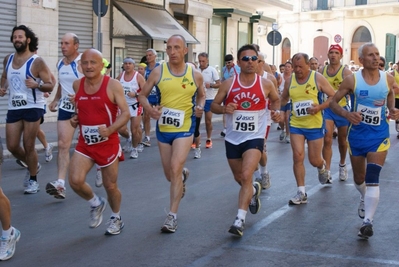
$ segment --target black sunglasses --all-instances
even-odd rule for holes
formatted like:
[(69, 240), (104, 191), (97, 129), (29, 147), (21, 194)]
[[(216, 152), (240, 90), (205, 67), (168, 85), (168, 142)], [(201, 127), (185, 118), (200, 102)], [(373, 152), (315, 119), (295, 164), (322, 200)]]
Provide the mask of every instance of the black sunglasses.
[(383, 64), (379, 64), (379, 67), (385, 67), (385, 65)]
[(248, 56), (245, 56), (241, 58), (241, 60), (247, 62), (251, 60), (252, 61), (256, 61), (258, 60), (258, 56), (250, 56), (252, 57)]

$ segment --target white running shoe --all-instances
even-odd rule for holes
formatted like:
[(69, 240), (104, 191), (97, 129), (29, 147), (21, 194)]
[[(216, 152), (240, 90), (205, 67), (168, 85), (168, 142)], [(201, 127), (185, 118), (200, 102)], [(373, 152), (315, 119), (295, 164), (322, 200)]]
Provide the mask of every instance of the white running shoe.
[(142, 142), (143, 145), (147, 147), (150, 147), (151, 145), (150, 138), (146, 137), (145, 136)]
[(137, 150), (139, 153), (142, 153), (144, 149), (144, 146), (141, 142), (139, 145), (138, 143)]
[(53, 156), (52, 152), (53, 148), (53, 145), (49, 143), (47, 148), (45, 148), (45, 158), (46, 162), (50, 162), (52, 160)]
[(266, 172), (261, 174), (261, 181), (262, 189), (267, 189), (271, 187), (270, 176), (269, 172), (267, 170)]
[(177, 219), (175, 219), (173, 215), (169, 214), (168, 214), (163, 226), (162, 225), (161, 232), (166, 233), (175, 233), (175, 232), (177, 228)]
[(7, 239), (1, 237), (0, 242), (0, 260), (3, 261), (10, 259), (14, 254), (16, 249), (16, 244), (19, 240), (21, 235), (19, 230), (15, 229), (17, 228), (12, 227), (12, 231), (10, 237)]
[(282, 141), (284, 140), (286, 135), (285, 136), (285, 132), (286, 131), (282, 130), (280, 136), (279, 135), (279, 140)]
[(138, 157), (138, 153), (137, 148), (132, 148), (130, 156), (130, 158), (135, 159), (139, 158)]
[(201, 157), (201, 149), (199, 148), (195, 148), (194, 157), (194, 159), (200, 159)]
[(126, 142), (123, 148), (123, 151), (128, 153), (131, 152), (132, 148), (132, 140), (130, 136), (127, 140), (126, 138)]
[(101, 223), (103, 218), (103, 213), (106, 207), (107, 203), (105, 199), (101, 197), (100, 198), (100, 205), (96, 207), (91, 207), (90, 216), (90, 222), (89, 224), (90, 228), (94, 228), (98, 227)]
[(65, 190), (66, 192), (66, 188), (58, 180), (48, 183), (46, 186), (46, 192), (51, 195), (55, 197), (57, 199), (65, 199), (66, 195)]
[(103, 184), (103, 180), (102, 175), (101, 168), (97, 169), (96, 171), (95, 186), (97, 187), (101, 187)]
[[(26, 172), (26, 176), (25, 174), (23, 185), (25, 189), (26, 188), (29, 186), (30, 174), (29, 170), (27, 168)], [(39, 173), (42, 167), (40, 163), (38, 163), (37, 168), (37, 174)]]
[(107, 229), (105, 233), (105, 235), (115, 235), (120, 234), (121, 230), (124, 228), (124, 224), (121, 218), (117, 218), (112, 216), (108, 221), (107, 224), (108, 225)]
[(348, 175), (346, 165), (342, 166), (339, 166), (339, 177), (340, 181), (346, 181), (348, 179)]
[(29, 180), (29, 184), (28, 185), (24, 191), (24, 194), (34, 194), (40, 191), (39, 184), (38, 185), (37, 181), (31, 180)]
[(292, 198), (289, 200), (289, 204), (292, 205), (306, 204), (307, 202), (307, 195), (306, 193), (302, 193), (302, 192), (298, 190), (296, 195)]

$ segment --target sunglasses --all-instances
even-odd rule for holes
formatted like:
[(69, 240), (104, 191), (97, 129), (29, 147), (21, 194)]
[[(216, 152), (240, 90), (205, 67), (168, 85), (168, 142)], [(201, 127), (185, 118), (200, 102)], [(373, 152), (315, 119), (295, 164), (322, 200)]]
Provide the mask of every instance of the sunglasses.
[(383, 64), (379, 64), (379, 67), (385, 67), (385, 65)]
[(245, 56), (241, 58), (242, 61), (247, 62), (251, 60), (252, 61), (256, 61), (258, 60), (258, 56), (250, 56), (252, 57), (248, 56)]

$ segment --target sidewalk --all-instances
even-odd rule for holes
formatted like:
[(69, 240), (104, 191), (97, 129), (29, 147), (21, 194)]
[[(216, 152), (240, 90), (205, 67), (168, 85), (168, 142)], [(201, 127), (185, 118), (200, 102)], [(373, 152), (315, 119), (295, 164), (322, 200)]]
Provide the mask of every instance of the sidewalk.
[[(57, 121), (53, 122), (45, 122), (40, 125), (41, 129), (45, 132), (46, 136), (47, 142), (53, 145), (55, 149), (58, 145), (57, 128)], [(0, 136), (2, 139), (3, 148), (3, 152), (4, 158), (13, 158), (12, 154), (7, 150), (6, 145), (6, 141), (5, 124), (0, 125)], [(37, 138), (35, 147), (38, 152), (45, 150), (43, 146)], [(215, 122), (222, 121), (222, 115), (213, 114), (212, 121)], [(156, 124), (155, 120), (151, 119), (151, 133), (154, 133)], [(75, 133), (72, 143), (73, 148), (77, 142), (77, 130)], [(205, 123), (204, 115), (201, 121), (201, 125)]]

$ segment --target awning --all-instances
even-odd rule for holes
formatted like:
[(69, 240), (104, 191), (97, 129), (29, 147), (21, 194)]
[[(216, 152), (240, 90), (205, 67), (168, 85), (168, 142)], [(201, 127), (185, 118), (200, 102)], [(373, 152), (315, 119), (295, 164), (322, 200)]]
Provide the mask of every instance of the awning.
[[(126, 3), (118, 1), (114, 1), (114, 6), (134, 25), (129, 25), (118, 23), (114, 23), (114, 32), (118, 33), (118, 37), (139, 36), (142, 34), (133, 34), (137, 33), (137, 29), (145, 36), (150, 39), (166, 41), (169, 37), (175, 34), (180, 34), (186, 39), (187, 43), (194, 43), (199, 44), (200, 42), (192, 35), (169, 13), (164, 9), (156, 7), (152, 8), (135, 4)], [(116, 17), (113, 22), (122, 21), (124, 19)], [(129, 30), (125, 28), (130, 26), (133, 29)], [(118, 12), (114, 12), (114, 16), (118, 16)], [(117, 29), (122, 26), (124, 28)]]

